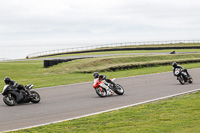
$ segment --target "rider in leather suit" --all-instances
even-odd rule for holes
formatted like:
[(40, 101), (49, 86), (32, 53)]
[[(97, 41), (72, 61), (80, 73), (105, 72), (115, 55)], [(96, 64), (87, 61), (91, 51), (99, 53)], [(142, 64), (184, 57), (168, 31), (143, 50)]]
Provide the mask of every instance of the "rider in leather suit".
[(115, 87), (115, 83), (110, 80), (111, 79), (106, 79), (106, 75), (99, 75), (99, 73), (98, 72), (94, 72), (93, 75), (94, 79), (98, 79), (97, 78), (100, 80), (105, 80), (107, 82), (112, 84), (113, 86), (114, 89)]
[(21, 84), (19, 84), (13, 80), (10, 79), (10, 77), (5, 77), (4, 80), (5, 84), (9, 85), (12, 89), (18, 89), (20, 92), (21, 90), (26, 92), (26, 94), (27, 92), (29, 96), (31, 96), (30, 92)]
[(12, 81), (9, 77), (5, 77), (4, 80), (5, 84), (10, 86), (12, 88), (17, 88), (18, 84), (18, 83), (13, 80)]

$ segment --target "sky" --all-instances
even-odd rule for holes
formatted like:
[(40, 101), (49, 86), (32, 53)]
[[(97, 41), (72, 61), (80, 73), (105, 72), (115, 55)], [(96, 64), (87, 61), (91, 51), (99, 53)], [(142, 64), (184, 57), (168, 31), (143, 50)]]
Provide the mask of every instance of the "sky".
[(195, 40), (199, 39), (200, 33), (200, 0), (0, 0), (0, 45), (21, 44), (31, 45), (46, 44), (64, 44), (71, 41), (74, 42), (97, 42), (125, 42), (130, 41), (135, 42), (139, 41), (178, 40)]

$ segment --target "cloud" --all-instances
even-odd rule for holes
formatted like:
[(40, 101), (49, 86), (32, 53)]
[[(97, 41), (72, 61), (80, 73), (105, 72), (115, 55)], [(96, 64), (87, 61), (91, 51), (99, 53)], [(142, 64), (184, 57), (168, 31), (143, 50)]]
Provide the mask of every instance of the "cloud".
[(19, 0), (15, 1), (1, 0), (0, 3), (0, 41), (21, 40), (48, 40), (55, 39), (61, 40), (83, 38), (87, 39), (96, 38), (123, 38), (134, 36), (135, 38), (138, 34), (138, 37), (143, 36), (144, 38), (148, 36), (172, 36), (177, 35), (177, 39), (179, 37), (187, 36), (186, 30), (190, 36), (194, 35), (195, 36), (199, 35), (200, 31), (200, 1), (194, 0), (152, 0), (89, 0), (55, 0)]

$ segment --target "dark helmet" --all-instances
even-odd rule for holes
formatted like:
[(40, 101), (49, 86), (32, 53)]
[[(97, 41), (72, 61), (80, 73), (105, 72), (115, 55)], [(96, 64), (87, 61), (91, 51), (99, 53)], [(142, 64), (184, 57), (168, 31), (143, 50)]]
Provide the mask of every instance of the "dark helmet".
[(176, 67), (177, 65), (176, 61), (175, 63), (174, 61), (172, 64), (173, 67)]
[(8, 84), (12, 81), (11, 80), (10, 77), (5, 77), (4, 80), (5, 83)]
[(94, 78), (98, 78), (99, 77), (99, 73), (98, 72), (94, 72), (93, 75)]

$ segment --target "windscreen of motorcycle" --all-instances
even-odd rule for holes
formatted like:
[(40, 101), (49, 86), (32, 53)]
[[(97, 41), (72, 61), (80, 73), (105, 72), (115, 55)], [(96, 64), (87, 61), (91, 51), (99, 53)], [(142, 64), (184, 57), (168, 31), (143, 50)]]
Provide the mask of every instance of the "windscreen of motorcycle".
[(94, 81), (93, 85), (95, 85), (97, 83), (98, 79), (99, 78), (95, 78)]
[(5, 85), (2, 92), (3, 94), (4, 92), (9, 85)]

